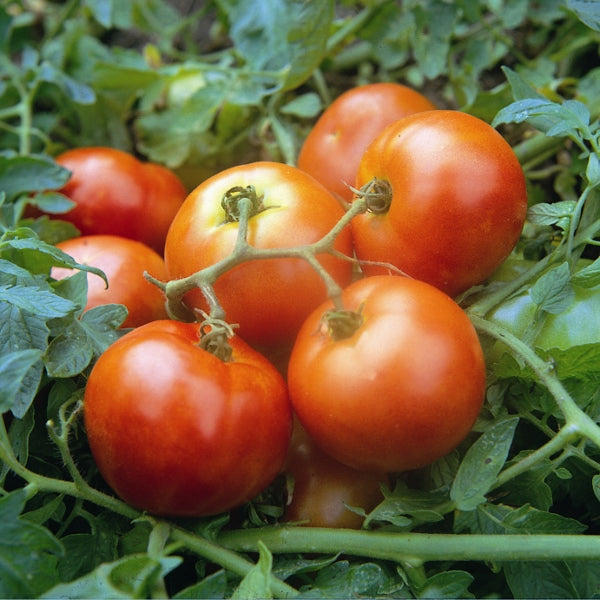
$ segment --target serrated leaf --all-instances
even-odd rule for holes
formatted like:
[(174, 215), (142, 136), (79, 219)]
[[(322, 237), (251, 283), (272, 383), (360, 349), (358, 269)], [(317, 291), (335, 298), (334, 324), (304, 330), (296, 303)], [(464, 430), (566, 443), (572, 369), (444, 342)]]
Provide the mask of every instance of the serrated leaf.
[(31, 155), (27, 156), (0, 156), (0, 187), (4, 192), (7, 198), (11, 199), (18, 195), (30, 192), (57, 189), (63, 186), (70, 177), (70, 172), (47, 157)]
[[(0, 414), (14, 408), (15, 400), (24, 388), (26, 388), (30, 385), (31, 369), (41, 360), (42, 352), (37, 349), (24, 349), (0, 356)], [(38, 380), (35, 386), (35, 390), (37, 391)]]
[(63, 550), (61, 545), (47, 529), (20, 518), (26, 499), (25, 489), (21, 489), (11, 493), (0, 499), (0, 598), (35, 598), (58, 581), (56, 570), (57, 559)]
[(568, 263), (564, 262), (558, 266), (544, 273), (534, 284), (531, 288), (530, 296), (533, 302), (538, 305), (539, 310), (545, 311), (551, 314), (558, 314), (564, 310), (573, 302), (575, 295), (571, 283), (571, 273)]
[(255, 566), (246, 574), (232, 595), (232, 599), (268, 599), (273, 597), (270, 584), (273, 561), (272, 555), (268, 549), (263, 543), (258, 541), (259, 559)]
[(530, 206), (527, 212), (527, 218), (532, 224), (544, 226), (558, 225), (561, 229), (566, 230), (570, 223), (572, 214), (576, 206), (576, 201), (561, 201), (554, 203), (540, 203)]
[(376, 598), (380, 589), (386, 584), (387, 576), (380, 565), (370, 562), (366, 562), (351, 565), (348, 561), (338, 561), (318, 572), (312, 593), (324, 598), (332, 597), (345, 598), (369, 597)]
[(20, 311), (25, 311), (39, 316), (45, 319), (58, 318), (63, 317), (76, 310), (76, 304), (49, 291), (30, 286), (16, 285), (10, 286), (0, 285), (0, 304), (4, 303), (8, 303), (12, 305)]
[(56, 337), (49, 343), (44, 359), (44, 363), (49, 376), (57, 378), (75, 376), (86, 368), (94, 356), (94, 349), (85, 330), (79, 321), (74, 320)]
[(226, 598), (227, 586), (227, 579), (225, 570), (221, 569), (198, 582), (180, 591), (172, 597), (177, 600), (205, 598), (216, 599), (222, 599)]
[(219, 0), (218, 4), (227, 15), (230, 23), (230, 34), (236, 49), (244, 58), (248, 67), (256, 71), (269, 71), (285, 73), (284, 90), (294, 89), (307, 79), (319, 65), (325, 56), (328, 38), (334, 14), (334, 2), (330, 0), (322, 0), (318, 2), (301, 2), (294, 0), (264, 0), (260, 2), (247, 2), (243, 0)]
[(39, 597), (44, 598), (83, 599), (104, 598), (148, 598), (153, 597), (153, 591), (165, 575), (178, 566), (182, 559), (178, 557), (166, 557), (156, 560), (143, 555), (130, 555), (110, 563), (103, 563), (90, 573), (80, 578), (70, 582), (57, 585)]
[(462, 461), (451, 489), (450, 496), (459, 510), (470, 511), (486, 501), (485, 495), (489, 492), (506, 460), (519, 418), (513, 417), (497, 423), (481, 435), (479, 439), (469, 448)]
[(576, 591), (570, 570), (564, 562), (517, 561), (503, 563), (503, 571), (514, 598), (575, 598), (580, 597)]

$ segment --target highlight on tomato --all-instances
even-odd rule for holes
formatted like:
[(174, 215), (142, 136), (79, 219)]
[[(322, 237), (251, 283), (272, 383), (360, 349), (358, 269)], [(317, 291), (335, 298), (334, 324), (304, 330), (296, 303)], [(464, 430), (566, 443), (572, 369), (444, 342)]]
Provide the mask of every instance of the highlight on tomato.
[[(229, 168), (206, 180), (190, 193), (172, 223), (167, 237), (164, 255), (169, 279), (180, 279), (213, 265), (229, 256), (234, 248), (240, 231), (237, 212), (240, 199), (250, 199), (251, 215), (248, 220), (247, 241), (254, 247), (264, 249), (282, 249), (310, 244), (319, 240), (333, 228), (344, 214), (344, 210), (332, 194), (311, 176), (295, 167), (265, 160)], [(306, 316), (327, 297), (326, 285), (313, 267), (302, 258), (290, 257), (246, 261), (218, 277), (214, 285), (214, 291), (225, 312), (227, 321), (239, 325), (237, 333), (253, 346), (272, 347), (291, 343)], [(329, 254), (318, 256), (319, 262), (341, 286), (351, 281), (353, 269), (351, 262)], [(196, 288), (185, 295), (184, 301), (190, 309), (208, 310), (208, 305), (202, 292)], [(335, 250), (348, 256), (352, 255), (351, 228), (345, 227), (336, 239)]]
[(82, 147), (68, 150), (55, 158), (56, 162), (71, 172), (71, 177), (60, 191), (76, 204), (68, 213), (60, 214), (61, 219), (71, 222), (83, 235), (105, 234), (116, 235), (140, 241), (162, 254), (166, 234), (171, 222), (187, 193), (183, 184), (175, 174), (164, 166), (150, 162), (143, 162), (128, 152), (108, 147)]
[(353, 468), (391, 473), (419, 468), (431, 463), (453, 450), (470, 432), (481, 409), (485, 394), (486, 373), (483, 352), (476, 332), (465, 312), (449, 296), (427, 283), (405, 277), (387, 275), (369, 277), (355, 281), (344, 290), (341, 300), (343, 308), (335, 307), (332, 301), (325, 302), (308, 317), (298, 335), (288, 365), (288, 384), (291, 401), (297, 417), (313, 440), (335, 459)]
[(307, 526), (357, 529), (361, 528), (364, 517), (353, 509), (360, 509), (366, 514), (372, 510), (384, 499), (381, 487), (383, 483), (389, 484), (388, 474), (371, 471), (359, 471), (337, 461), (320, 449), (308, 435), (296, 418), (292, 437), (284, 471), (290, 476), (292, 481), (283, 520)]
[(353, 199), (350, 187), (354, 185), (360, 160), (366, 148), (386, 126), (405, 116), (422, 111), (437, 108), (428, 98), (407, 86), (391, 82), (378, 82), (355, 87), (343, 93), (334, 100), (321, 115), (305, 139), (299, 153), (297, 161), (298, 167), (312, 175), (334, 194), (347, 201)]
[[(410, 115), (390, 125), (369, 145), (362, 158), (356, 180), (356, 188), (370, 187), (369, 210), (353, 219), (351, 224), (356, 254), (361, 261), (386, 261), (412, 277), (425, 281), (454, 296), (483, 281), (494, 272), (513, 250), (520, 237), (527, 211), (527, 194), (524, 174), (516, 155), (506, 140), (487, 123), (471, 115), (457, 111), (437, 110)], [(384, 268), (365, 263), (362, 270), (369, 275), (386, 273)]]
[(133, 330), (116, 341), (101, 355), (90, 374), (84, 397), (84, 422), (92, 453), (101, 475), (118, 496), (134, 507), (158, 515), (198, 517), (225, 512), (250, 500), (264, 490), (281, 471), (291, 435), (292, 417), (285, 381), (275, 368), (261, 355), (236, 336), (229, 339), (231, 356), (225, 360), (202, 347), (203, 335), (199, 324), (163, 320), (153, 322)]
[[(110, 303), (126, 305), (128, 315), (122, 326), (123, 328), (137, 327), (151, 321), (167, 318), (164, 293), (144, 277), (145, 271), (159, 279), (166, 279), (166, 270), (163, 258), (155, 251), (141, 242), (113, 235), (92, 235), (77, 237), (58, 243), (57, 247), (75, 259), (78, 263), (99, 268), (106, 276), (109, 285), (98, 275), (87, 272), (87, 302), (83, 310)], [(73, 274), (72, 269), (53, 267), (51, 274), (54, 279), (62, 279)]]

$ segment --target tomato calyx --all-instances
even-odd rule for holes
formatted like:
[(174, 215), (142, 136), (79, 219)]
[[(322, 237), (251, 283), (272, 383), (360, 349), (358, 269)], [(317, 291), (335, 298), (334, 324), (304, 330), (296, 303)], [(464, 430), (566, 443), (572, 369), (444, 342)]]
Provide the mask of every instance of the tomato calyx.
[(332, 340), (339, 341), (349, 338), (360, 328), (364, 321), (362, 313), (362, 305), (358, 311), (354, 311), (345, 309), (332, 309), (326, 312), (323, 316), (323, 324), (327, 329), (327, 333)]
[(226, 214), (225, 223), (238, 222), (242, 219), (242, 210), (241, 206), (242, 202), (246, 201), (248, 205), (247, 212), (249, 218), (265, 210), (263, 202), (263, 195), (257, 194), (256, 189), (251, 185), (246, 186), (235, 186), (229, 189), (223, 196), (221, 202), (221, 206)]
[(235, 325), (230, 324), (223, 320), (205, 315), (205, 319), (200, 325), (200, 338), (199, 347), (212, 354), (224, 362), (231, 362), (233, 350), (229, 340), (234, 334)]
[(388, 181), (374, 178), (354, 192), (358, 197), (362, 198), (365, 205), (366, 211), (375, 214), (383, 214), (388, 212), (390, 208), (393, 196), (391, 184)]

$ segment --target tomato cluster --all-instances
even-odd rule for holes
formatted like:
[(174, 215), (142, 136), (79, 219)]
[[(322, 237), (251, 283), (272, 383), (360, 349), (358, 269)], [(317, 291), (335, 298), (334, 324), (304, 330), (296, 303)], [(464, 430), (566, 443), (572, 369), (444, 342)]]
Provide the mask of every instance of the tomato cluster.
[[(483, 402), (486, 384), (484, 355), (475, 329), (453, 297), (490, 276), (516, 245), (524, 221), (527, 202), (523, 172), (508, 143), (486, 123), (462, 112), (436, 109), (428, 100), (401, 85), (378, 85), (355, 89), (326, 110), (303, 145), (297, 167), (264, 160), (229, 168), (205, 180), (180, 201), (166, 183), (160, 188), (171, 211), (168, 232), (139, 212), (134, 238), (140, 238), (138, 227), (162, 231), (163, 267), (140, 250), (140, 260), (127, 259), (128, 273), (114, 276), (115, 289), (123, 279), (150, 286), (140, 275), (146, 270), (165, 283), (159, 294), (176, 321), (157, 310), (109, 347), (93, 367), (85, 392), (84, 416), (91, 449), (104, 480), (128, 503), (155, 514), (197, 516), (227, 511), (255, 497), (283, 471), (292, 476), (285, 519), (321, 526), (360, 526), (360, 518), (349, 506), (370, 510), (381, 498), (380, 486), (394, 473), (421, 468), (456, 448), (472, 429)], [(139, 287), (132, 297), (104, 297), (133, 307), (151, 299), (151, 289)], [(88, 248), (108, 236), (86, 236), (78, 240)], [(90, 302), (98, 301), (90, 283)], [(348, 196), (348, 179), (355, 191)]]

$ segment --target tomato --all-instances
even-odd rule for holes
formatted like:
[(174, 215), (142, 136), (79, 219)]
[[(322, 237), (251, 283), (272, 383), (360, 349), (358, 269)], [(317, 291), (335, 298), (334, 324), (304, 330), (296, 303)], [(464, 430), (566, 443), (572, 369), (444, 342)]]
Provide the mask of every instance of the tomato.
[[(309, 244), (323, 238), (345, 213), (336, 199), (320, 184), (309, 175), (294, 167), (283, 164), (265, 161), (251, 163), (227, 169), (208, 179), (191, 192), (173, 221), (165, 244), (165, 260), (169, 279), (183, 278), (216, 263), (232, 253), (239, 231), (239, 221), (228, 219), (228, 214), (221, 203), (226, 193), (235, 188), (255, 187), (255, 197), (261, 204), (249, 220), (247, 241), (256, 248), (286, 248)], [(214, 289), (230, 323), (239, 324), (238, 334), (252, 345), (272, 347), (292, 341), (306, 315), (326, 298), (326, 288), (321, 278), (310, 264), (301, 258), (278, 258), (246, 261), (220, 276), (215, 283)], [(330, 255), (321, 255), (320, 262), (340, 285), (348, 284), (352, 276), (352, 266), (349, 262)], [(340, 253), (352, 255), (351, 229), (347, 226), (337, 238), (335, 246)], [(201, 290), (195, 289), (185, 295), (185, 302), (189, 307), (208, 310)]]
[(434, 104), (421, 94), (406, 86), (395, 83), (382, 82), (369, 84), (350, 89), (336, 98), (322, 114), (304, 141), (297, 159), (298, 167), (312, 175), (331, 191), (348, 202), (352, 199), (352, 192), (348, 186), (353, 186), (361, 157), (369, 143), (388, 125), (403, 117), (413, 113), (436, 108)]
[(184, 516), (202, 516), (220, 513), (242, 504), (260, 493), (281, 472), (291, 435), (292, 416), (284, 379), (266, 359), (236, 336), (229, 340), (234, 353), (227, 363), (199, 346), (199, 324), (163, 320), (153, 322), (131, 331), (112, 345), (100, 356), (89, 377), (84, 396), (84, 422), (91, 450), (101, 475), (120, 497), (133, 506), (157, 515)]
[(344, 290), (342, 298), (344, 309), (353, 316), (354, 322), (346, 325), (344, 334), (339, 321), (331, 321), (332, 302), (326, 302), (308, 317), (298, 335), (288, 364), (288, 386), (293, 407), (300, 421), (315, 442), (335, 459), (356, 469), (390, 472), (412, 470), (428, 464), (445, 455), (458, 445), (470, 431), (482, 406), (485, 390), (485, 362), (477, 334), (466, 314), (449, 296), (425, 282), (398, 276), (374, 276), (355, 281)]
[[(128, 310), (128, 315), (122, 326), (127, 328), (141, 325), (150, 321), (167, 318), (164, 294), (158, 287), (146, 280), (144, 276), (145, 271), (160, 280), (166, 279), (166, 270), (163, 258), (152, 249), (140, 242), (112, 235), (93, 235), (77, 237), (61, 242), (57, 246), (81, 264), (97, 267), (107, 276), (109, 287), (99, 275), (87, 273), (88, 288), (86, 310), (100, 305), (112, 303), (125, 305)], [(53, 268), (51, 274), (56, 279), (62, 279), (73, 274), (72, 269), (60, 268)]]
[[(488, 314), (487, 318), (493, 322), (504, 327), (533, 346), (545, 350), (556, 348), (565, 350), (578, 345), (600, 343), (600, 285), (589, 288), (573, 285), (574, 296), (572, 301), (566, 309), (557, 314), (537, 315), (537, 306), (531, 296), (531, 287), (510, 297)], [(490, 282), (508, 281), (518, 274), (536, 264), (528, 260), (509, 259), (490, 277)], [(592, 262), (581, 258), (577, 263), (576, 272)], [(500, 342), (494, 346), (498, 353), (503, 346)]]
[(59, 217), (74, 224), (83, 235), (102, 234), (118, 235), (143, 242), (162, 254), (167, 230), (175, 214), (186, 196), (186, 189), (176, 175), (164, 166), (153, 163), (144, 163), (128, 153), (114, 148), (98, 147), (86, 147), (68, 150), (56, 158), (57, 163), (71, 171), (71, 177), (60, 191), (75, 203), (74, 208)]
[[(357, 257), (362, 260), (388, 262), (410, 276), (428, 282), (453, 296), (486, 279), (510, 253), (520, 237), (527, 210), (527, 193), (523, 171), (511, 147), (497, 131), (480, 119), (458, 111), (439, 110), (418, 113), (404, 118), (387, 127), (366, 150), (361, 161), (356, 182), (357, 189), (376, 179), (381, 196), (369, 211), (352, 219), (352, 229)], [(364, 273), (372, 275), (386, 272), (380, 267), (364, 265)]]
[(286, 465), (286, 472), (293, 477), (293, 488), (285, 508), (284, 521), (300, 522), (308, 526), (359, 529), (364, 518), (347, 507), (362, 508), (367, 513), (374, 509), (383, 499), (381, 484), (390, 482), (386, 474), (367, 471), (357, 471), (333, 459), (315, 444), (296, 419)]

